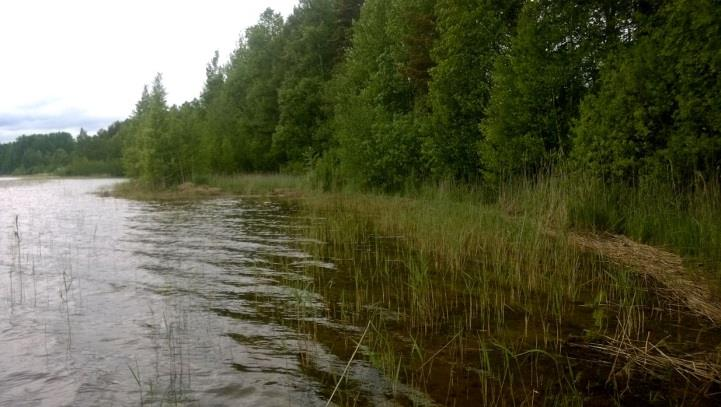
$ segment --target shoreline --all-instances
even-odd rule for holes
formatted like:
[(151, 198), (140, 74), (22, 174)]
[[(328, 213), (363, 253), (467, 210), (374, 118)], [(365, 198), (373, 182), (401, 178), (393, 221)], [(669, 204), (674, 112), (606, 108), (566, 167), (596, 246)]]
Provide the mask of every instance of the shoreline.
[[(643, 244), (626, 236), (580, 227), (570, 221), (569, 194), (556, 179), (512, 188), (491, 199), (481, 192), (446, 186), (431, 187), (403, 195), (351, 192), (325, 192), (313, 187), (307, 177), (272, 174), (211, 177), (205, 185), (184, 185), (163, 191), (148, 189), (137, 183), (119, 184), (113, 196), (161, 201), (210, 199), (226, 196), (279, 199), (292, 202), (303, 216), (322, 220), (302, 233), (306, 237), (325, 243), (311, 254), (328, 261), (339, 260), (345, 271), (336, 277), (321, 270), (312, 270), (316, 289), (329, 300), (330, 312), (361, 327), (371, 320), (375, 324), (395, 326), (388, 332), (371, 332), (369, 347), (377, 359), (372, 363), (393, 377), (399, 370), (425, 369), (432, 354), (436, 365), (451, 369), (456, 362), (453, 356), (444, 355), (455, 341), (481, 340), (482, 348), (498, 345), (513, 350), (514, 358), (537, 349), (555, 354), (555, 358), (583, 349), (595, 355), (595, 363), (612, 366), (600, 350), (623, 360), (640, 375), (656, 375), (685, 366), (700, 366), (696, 382), (702, 386), (721, 383), (721, 377), (710, 373), (718, 366), (711, 362), (721, 357), (712, 340), (676, 344), (657, 352), (665, 340), (652, 331), (676, 318), (690, 330), (713, 331), (721, 315), (716, 294), (720, 283), (711, 268), (708, 272), (695, 268), (697, 258), (680, 255), (656, 245)], [(394, 313), (363, 310), (381, 301)], [(426, 338), (426, 345), (417, 344), (407, 349), (407, 338)], [(482, 327), (486, 333), (475, 339), (466, 336)], [(637, 357), (655, 361), (653, 366), (637, 363)], [(575, 369), (586, 371), (592, 368), (581, 362)], [(418, 351), (427, 356), (415, 361), (413, 353)], [(526, 321), (525, 327), (515, 327), (519, 318)], [(505, 338), (508, 328), (515, 339)], [(417, 380), (410, 372), (406, 382)], [(354, 312), (342, 311), (351, 304)], [(386, 321), (387, 315), (393, 315), (393, 322)]]

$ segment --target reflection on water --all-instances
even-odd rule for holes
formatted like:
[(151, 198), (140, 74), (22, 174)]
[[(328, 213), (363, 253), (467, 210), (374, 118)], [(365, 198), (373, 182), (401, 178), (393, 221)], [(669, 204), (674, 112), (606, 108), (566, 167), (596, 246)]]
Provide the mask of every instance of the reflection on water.
[[(338, 376), (346, 363), (297, 327), (300, 320), (323, 322), (324, 297), (303, 289), (305, 277), (277, 260), (315, 262), (306, 253), (300, 252), (289, 234), (288, 213), (276, 203), (223, 199), (200, 203), (150, 204), (103, 197), (91, 193), (119, 181), (115, 180), (33, 180), (0, 178), (0, 405), (126, 405), (161, 403), (209, 405), (324, 405), (334, 383), (326, 378)], [(390, 404), (391, 384), (366, 362), (354, 361), (349, 379), (358, 390), (360, 404)], [(358, 332), (356, 327), (326, 323), (339, 337)]]

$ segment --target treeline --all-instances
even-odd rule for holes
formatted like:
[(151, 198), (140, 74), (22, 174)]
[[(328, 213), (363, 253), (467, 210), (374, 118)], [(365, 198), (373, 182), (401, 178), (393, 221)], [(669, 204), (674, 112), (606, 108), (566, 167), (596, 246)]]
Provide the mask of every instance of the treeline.
[(721, 3), (714, 0), (589, 0), (580, 2), (535, 0), (302, 0), (287, 19), (268, 9), (256, 25), (247, 29), (228, 64), (220, 65), (217, 53), (207, 67), (206, 86), (197, 100), (168, 108), (160, 75), (144, 93), (125, 129), (124, 162), (127, 173), (157, 187), (201, 179), (208, 174), (259, 171), (311, 171), (327, 186), (339, 183), (390, 190), (421, 182), (445, 179), (488, 183), (561, 165), (625, 183), (644, 177), (664, 177), (680, 184), (697, 174), (718, 175), (721, 157)]
[(70, 175), (111, 175), (118, 176), (123, 174), (122, 161), (122, 142), (118, 133), (123, 126), (122, 122), (116, 122), (107, 128), (99, 130), (95, 136), (89, 136), (82, 128), (77, 138), (65, 132), (46, 134), (25, 135), (10, 143), (0, 144), (0, 174), (10, 174), (23, 175), (43, 173), (47, 174)]

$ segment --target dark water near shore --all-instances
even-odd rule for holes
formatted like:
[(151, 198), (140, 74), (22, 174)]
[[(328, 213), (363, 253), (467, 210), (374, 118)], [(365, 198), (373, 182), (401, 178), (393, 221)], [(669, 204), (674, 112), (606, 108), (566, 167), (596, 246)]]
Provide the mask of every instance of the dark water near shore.
[[(305, 276), (299, 270), (306, 264), (331, 268), (333, 264), (320, 264), (302, 250), (292, 232), (288, 211), (277, 203), (238, 199), (219, 199), (197, 203), (141, 203), (95, 195), (118, 180), (35, 180), (0, 178), (0, 406), (181, 404), (198, 405), (324, 405), (333, 387), (327, 378), (340, 375), (346, 362), (297, 326), (303, 320), (326, 326), (340, 342), (350, 335), (357, 337), (361, 328), (341, 325), (324, 320), (324, 297), (303, 288)], [(366, 362), (354, 361), (349, 378), (358, 390), (360, 404), (393, 405), (391, 383)], [(313, 371), (304, 368), (306, 358), (313, 358)], [(409, 389), (407, 397), (420, 397)]]

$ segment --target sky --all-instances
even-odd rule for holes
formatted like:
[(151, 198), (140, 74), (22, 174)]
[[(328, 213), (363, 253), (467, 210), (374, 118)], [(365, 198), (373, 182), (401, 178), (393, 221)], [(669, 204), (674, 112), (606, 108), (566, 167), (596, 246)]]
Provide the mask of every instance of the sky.
[(246, 28), (256, 23), (261, 12), (268, 6), (288, 17), (298, 0), (34, 0), (9, 0), (0, 2), (0, 143), (13, 141), (18, 135), (62, 131), (77, 135), (81, 126), (91, 134), (115, 121), (127, 118), (132, 112), (145, 84), (150, 84), (157, 73), (162, 73), (170, 104), (180, 104), (199, 96), (205, 80), (205, 68), (217, 49), (225, 62), (236, 47), (241, 34)]

